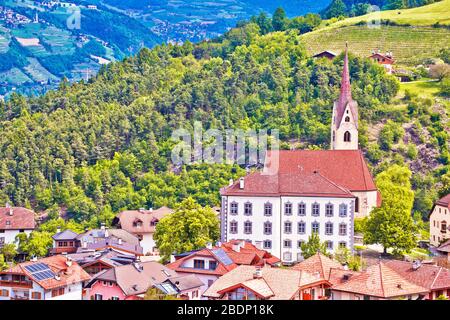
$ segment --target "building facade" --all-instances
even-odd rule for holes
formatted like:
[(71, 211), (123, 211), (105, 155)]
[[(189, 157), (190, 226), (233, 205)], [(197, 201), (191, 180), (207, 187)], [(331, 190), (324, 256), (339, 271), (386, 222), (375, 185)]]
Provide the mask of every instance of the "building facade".
[(34, 212), (28, 209), (20, 207), (12, 207), (7, 204), (5, 207), (0, 208), (0, 246), (1, 248), (4, 244), (15, 243), (16, 236), (20, 233), (24, 233), (28, 236), (35, 228), (35, 223)]
[(439, 247), (446, 240), (450, 238), (450, 194), (438, 200), (433, 207), (430, 214), (430, 244), (436, 247)]

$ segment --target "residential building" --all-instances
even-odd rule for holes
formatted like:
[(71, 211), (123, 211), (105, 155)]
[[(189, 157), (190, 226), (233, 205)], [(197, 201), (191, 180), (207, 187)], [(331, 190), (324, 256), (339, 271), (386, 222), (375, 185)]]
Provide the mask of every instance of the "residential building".
[(34, 230), (36, 225), (35, 220), (35, 216), (34, 212), (28, 209), (20, 207), (12, 207), (7, 204), (6, 206), (0, 208), (0, 246), (1, 248), (4, 244), (15, 243), (16, 236), (20, 233), (24, 233), (28, 235)]
[(136, 262), (137, 258), (134, 254), (126, 254), (119, 252), (112, 248), (107, 248), (102, 250), (96, 251), (90, 251), (74, 253), (68, 254), (67, 256), (80, 265), (86, 272), (92, 276), (102, 271), (113, 268), (119, 266), (130, 264)]
[(333, 60), (337, 55), (335, 52), (327, 50), (320, 52), (314, 55), (313, 58), (325, 58), (329, 60)]
[[(397, 270), (393, 268), (383, 261), (377, 264), (368, 267), (365, 271), (355, 274), (351, 272), (344, 273), (339, 284), (335, 282), (331, 289), (331, 299), (334, 300), (394, 300), (399, 299), (418, 300), (422, 300), (428, 295), (429, 291), (427, 288), (416, 284), (403, 277)], [(342, 269), (338, 273), (343, 274)], [(334, 279), (339, 278), (334, 275)]]
[(194, 274), (203, 282), (201, 289), (202, 294), (216, 280), (223, 275), (240, 265), (245, 265), (262, 266), (267, 265), (276, 266), (280, 264), (280, 259), (248, 242), (241, 240), (235, 240), (225, 243), (217, 243), (215, 247), (209, 246), (206, 248), (176, 256), (174, 261), (166, 266), (176, 271), (181, 275)]
[(333, 260), (326, 256), (321, 253), (317, 253), (311, 257), (293, 266), (291, 269), (296, 270), (302, 271), (317, 275), (322, 279), (326, 280), (330, 280), (330, 274), (332, 269), (344, 270), (343, 266), (339, 263), (337, 261)]
[(89, 230), (81, 234), (76, 237), (77, 245), (77, 253), (98, 251), (102, 251), (109, 248), (113, 249), (118, 252), (125, 254), (129, 254), (137, 256), (141, 256), (143, 254), (143, 250), (137, 237), (125, 230), (119, 229), (109, 229), (103, 226), (99, 229)]
[(443, 243), (438, 247), (436, 249), (439, 253), (445, 256), (446, 256), (446, 265), (450, 266), (450, 239)]
[(149, 262), (135, 263), (112, 268), (98, 273), (90, 282), (87, 286), (87, 295), (90, 300), (139, 300), (143, 299), (147, 291), (151, 288), (157, 288), (163, 294), (174, 295), (186, 299), (200, 299), (199, 290), (203, 283), (194, 275), (183, 276), (161, 264), (150, 260)]
[(149, 210), (142, 209), (136, 210), (121, 211), (113, 221), (113, 225), (124, 230), (125, 230), (134, 235), (139, 239), (145, 255), (159, 255), (153, 236), (156, 226), (160, 219), (172, 213), (172, 209), (166, 207), (162, 207), (156, 210), (151, 209)]
[(66, 230), (62, 231), (58, 228), (56, 234), (52, 236), (53, 242), (53, 246), (49, 253), (53, 254), (72, 253), (76, 252), (79, 245), (79, 241), (77, 241), (78, 234), (70, 230)]
[(306, 272), (290, 269), (241, 265), (221, 277), (216, 281), (204, 292), (203, 296), (209, 299), (232, 300), (314, 300), (325, 298), (325, 290), (331, 286), (327, 281)]
[(76, 263), (62, 255), (56, 255), (35, 261), (24, 262), (0, 273), (0, 300), (81, 300), (83, 287), (84, 283), (90, 279), (90, 276)]
[(445, 240), (450, 239), (450, 193), (437, 201), (434, 205), (431, 211), (429, 216), (430, 230), (430, 243), (432, 246), (439, 247)]
[(392, 52), (388, 52), (384, 54), (383, 54), (379, 51), (375, 52), (375, 50), (368, 58), (372, 60), (383, 66), (388, 74), (392, 74), (393, 72), (393, 64), (396, 62), (393, 58)]
[(346, 49), (344, 60), (340, 97), (334, 104), (331, 130), (332, 134), (331, 150), (318, 150), (268, 151), (265, 156), (264, 170), (250, 174), (221, 189), (222, 202), (221, 223), (221, 233), (223, 242), (235, 239), (245, 239), (257, 244), (261, 244), (265, 250), (281, 258), (284, 263), (291, 263), (302, 260), (300, 245), (314, 232), (318, 233), (322, 241), (327, 241), (330, 253), (339, 247), (353, 248), (353, 218), (368, 216), (373, 208), (381, 205), (381, 198), (362, 154), (358, 147), (358, 106), (351, 96), (348, 54)]

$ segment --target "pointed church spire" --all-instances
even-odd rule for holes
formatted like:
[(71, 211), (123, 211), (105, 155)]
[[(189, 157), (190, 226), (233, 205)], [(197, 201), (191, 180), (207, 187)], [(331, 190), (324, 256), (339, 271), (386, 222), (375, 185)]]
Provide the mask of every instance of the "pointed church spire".
[(349, 71), (348, 54), (348, 44), (346, 41), (346, 47), (345, 51), (344, 64), (341, 81), (340, 93), (339, 100), (339, 106), (338, 106), (341, 112), (345, 108), (346, 104), (352, 100), (351, 92), (350, 79)]

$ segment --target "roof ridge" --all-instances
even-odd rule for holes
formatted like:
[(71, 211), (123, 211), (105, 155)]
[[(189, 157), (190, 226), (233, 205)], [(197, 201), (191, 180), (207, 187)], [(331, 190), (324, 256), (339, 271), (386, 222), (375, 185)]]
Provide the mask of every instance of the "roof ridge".
[[(328, 182), (330, 183), (344, 192), (349, 194), (352, 195), (350, 191), (344, 187), (342, 186), (341, 186), (333, 181), (324, 176), (319, 172), (321, 171), (317, 171), (317, 173), (320, 177), (324, 179)], [(366, 187), (367, 189), (367, 186)]]
[(379, 264), (380, 280), (381, 289), (383, 297), (386, 297), (384, 287), (383, 281), (383, 277), (382, 266), (384, 266), (384, 265), (380, 260)]
[(439, 271), (437, 272), (435, 277), (432, 282), (430, 286), (430, 289), (432, 289), (436, 281), (442, 270), (442, 267), (439, 267)]

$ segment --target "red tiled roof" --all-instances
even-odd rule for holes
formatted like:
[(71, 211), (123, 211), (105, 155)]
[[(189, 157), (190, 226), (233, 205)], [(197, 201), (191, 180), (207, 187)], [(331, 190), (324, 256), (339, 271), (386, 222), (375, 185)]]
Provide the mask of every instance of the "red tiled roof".
[(384, 55), (379, 53), (375, 53), (368, 57), (373, 59), (378, 57), (386, 59), (383, 63), (386, 64), (393, 64), (395, 62), (393, 58), (387, 55)]
[(342, 268), (331, 268), (329, 274), (329, 276), (328, 281), (334, 286), (344, 283), (351, 279), (353, 277), (362, 273), (350, 270), (346, 270)]
[[(169, 214), (173, 213), (173, 210), (167, 207), (162, 207), (155, 210), (129, 210), (123, 211), (118, 214), (116, 219), (120, 224), (121, 229), (123, 229), (133, 234), (152, 233), (155, 231), (155, 225), (151, 223), (155, 221), (157, 222), (164, 217)], [(134, 225), (135, 222), (140, 222), (141, 226)]]
[(235, 195), (270, 196), (291, 195), (317, 197), (330, 197), (351, 198), (355, 197), (348, 190), (332, 182), (318, 173), (309, 173), (305, 172), (291, 173), (280, 173), (276, 175), (266, 175), (261, 172), (255, 172), (245, 177), (245, 181), (244, 188), (240, 190), (239, 181), (228, 187), (222, 189), (222, 195)]
[(389, 267), (383, 262), (379, 262), (381, 263), (368, 267), (366, 271), (352, 277), (348, 281), (334, 286), (332, 290), (348, 292), (358, 294), (372, 296), (383, 298), (391, 298), (414, 294), (423, 294), (428, 292), (429, 290), (421, 286), (415, 284), (403, 278), (400, 274)]
[(374, 182), (361, 151), (357, 150), (289, 150), (270, 151), (269, 150), (266, 157), (265, 170), (270, 173), (276, 170), (278, 161), (278, 172), (285, 174), (293, 174), (301, 172), (311, 173), (317, 171), (324, 177), (336, 184), (351, 191), (372, 191), (377, 190)]
[(292, 269), (297, 270), (303, 271), (307, 272), (311, 274), (319, 274), (320, 278), (328, 280), (329, 278), (331, 268), (340, 269), (344, 268), (337, 262), (331, 259), (320, 253), (317, 253), (311, 257), (293, 266)]
[(437, 249), (438, 251), (450, 253), (450, 239), (446, 241), (440, 245)]
[(436, 205), (438, 205), (446, 207), (450, 209), (450, 194), (449, 194), (445, 196), (440, 199), (436, 202)]
[[(1, 274), (7, 274), (9, 273), (26, 275), (28, 277), (45, 289), (49, 290), (69, 285), (70, 284), (77, 283), (89, 280), (90, 278), (89, 274), (84, 271), (77, 263), (72, 261), (70, 266), (66, 265), (67, 258), (61, 255), (57, 255), (40, 259), (35, 262), (31, 261), (22, 263), (0, 273)], [(38, 263), (44, 263), (56, 274), (60, 276), (59, 280), (52, 278), (43, 280), (39, 280), (33, 277), (33, 276), (25, 267)]]
[[(30, 230), (35, 228), (34, 212), (28, 209), (21, 207), (10, 207), (12, 208), (4, 207), (0, 207), (0, 229), (12, 230), (16, 230), (23, 229)], [(12, 211), (12, 215), (10, 215), (10, 211)]]
[(446, 268), (433, 265), (426, 264), (422, 264), (418, 269), (414, 270), (411, 262), (395, 260), (389, 260), (384, 262), (384, 264), (394, 270), (407, 280), (429, 290), (450, 289), (450, 270), (446, 269)]

